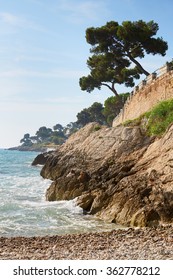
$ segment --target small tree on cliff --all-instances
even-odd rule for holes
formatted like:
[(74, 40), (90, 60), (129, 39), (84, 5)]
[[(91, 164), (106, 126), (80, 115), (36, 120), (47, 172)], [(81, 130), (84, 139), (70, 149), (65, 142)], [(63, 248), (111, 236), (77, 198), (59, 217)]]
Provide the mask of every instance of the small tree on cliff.
[(124, 104), (129, 96), (129, 93), (122, 93), (124, 94), (120, 94), (117, 98), (117, 96), (112, 96), (107, 98), (104, 103), (104, 108), (103, 113), (106, 119), (107, 124), (110, 126), (112, 125), (112, 122), (114, 118), (118, 115), (122, 107), (122, 104)]
[(89, 107), (84, 109), (80, 112), (77, 115), (77, 124), (83, 126), (90, 122), (97, 122), (101, 124), (105, 124), (106, 123), (106, 119), (103, 113), (103, 109), (104, 109), (103, 105), (101, 103), (95, 102)]
[(164, 56), (168, 47), (167, 43), (161, 37), (154, 38), (159, 28), (158, 24), (153, 21), (145, 22), (141, 20), (135, 22), (125, 21), (120, 25), (116, 22), (112, 21), (101, 27), (97, 28), (91, 27), (86, 30), (86, 41), (92, 46), (90, 51), (93, 55), (87, 60), (87, 64), (90, 70), (90, 74), (80, 78), (79, 82), (81, 89), (90, 92), (96, 88), (101, 89), (102, 85), (108, 87), (116, 96), (118, 94), (115, 88), (115, 84), (124, 84), (127, 86), (134, 86), (134, 79), (138, 79), (141, 74), (150, 75), (142, 66), (137, 59), (141, 59), (147, 54), (159, 54)]

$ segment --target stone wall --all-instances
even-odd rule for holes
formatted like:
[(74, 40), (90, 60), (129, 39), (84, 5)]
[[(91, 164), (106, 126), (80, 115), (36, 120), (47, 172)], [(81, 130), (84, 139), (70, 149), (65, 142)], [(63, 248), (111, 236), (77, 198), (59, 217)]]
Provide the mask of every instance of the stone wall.
[(159, 102), (163, 100), (167, 100), (168, 99), (173, 98), (173, 72), (172, 67), (170, 68), (168, 63), (167, 63), (156, 72), (147, 77), (147, 79), (142, 81), (134, 90), (129, 97), (119, 115), (114, 119), (113, 123), (113, 127), (115, 127), (125, 121), (134, 119), (138, 117), (142, 114), (149, 110)]

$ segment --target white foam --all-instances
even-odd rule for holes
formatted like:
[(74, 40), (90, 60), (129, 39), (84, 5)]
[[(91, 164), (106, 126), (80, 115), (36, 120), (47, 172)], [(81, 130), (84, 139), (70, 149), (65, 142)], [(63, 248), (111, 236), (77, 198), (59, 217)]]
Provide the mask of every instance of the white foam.
[[(0, 235), (12, 236), (19, 235), (31, 236), (34, 235), (44, 235), (61, 234), (81, 232), (94, 231), (111, 230), (112, 226), (109, 224), (105, 224), (90, 216), (83, 215), (83, 210), (78, 206), (76, 206), (76, 199), (69, 201), (57, 201), (51, 202), (45, 201), (45, 194), (46, 190), (51, 183), (51, 180), (45, 180), (39, 175), (40, 171), (40, 167), (32, 167), (28, 164), (33, 160), (30, 153), (15, 153), (15, 155), (8, 153), (8, 157), (5, 164), (4, 161), (0, 162), (0, 168), (3, 167), (1, 171), (4, 174), (0, 174), (0, 193), (1, 197), (0, 204), (0, 213), (1, 217), (0, 222)], [(17, 156), (19, 156), (19, 160), (18, 160)]]

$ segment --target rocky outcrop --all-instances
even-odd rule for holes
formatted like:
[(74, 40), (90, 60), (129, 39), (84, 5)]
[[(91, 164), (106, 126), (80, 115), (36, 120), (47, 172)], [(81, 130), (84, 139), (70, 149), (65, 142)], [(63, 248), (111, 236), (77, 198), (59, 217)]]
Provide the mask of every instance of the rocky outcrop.
[(114, 128), (102, 127), (98, 130), (98, 124), (91, 123), (86, 126), (74, 134), (55, 152), (53, 157), (48, 159), (41, 172), (42, 176), (53, 181), (46, 193), (46, 199), (50, 201), (57, 200), (68, 200), (76, 198), (76, 203), (83, 208), (85, 212), (95, 215), (104, 220), (130, 226), (149, 226), (167, 223), (172, 223), (173, 219), (173, 136), (173, 127), (172, 125), (161, 139), (148, 138), (138, 126), (132, 127), (119, 126)]
[(49, 151), (49, 152), (42, 153), (37, 155), (35, 159), (33, 161), (31, 165), (33, 166), (40, 165), (44, 165), (46, 162), (48, 158), (52, 158), (54, 154), (53, 151)]

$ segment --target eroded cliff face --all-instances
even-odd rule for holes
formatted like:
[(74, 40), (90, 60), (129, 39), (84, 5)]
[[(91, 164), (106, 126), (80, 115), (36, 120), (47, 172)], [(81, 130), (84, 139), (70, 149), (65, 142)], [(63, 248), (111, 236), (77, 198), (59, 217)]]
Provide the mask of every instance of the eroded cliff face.
[(47, 160), (41, 172), (42, 176), (53, 181), (46, 193), (46, 199), (50, 201), (59, 200), (68, 200), (76, 198), (76, 203), (87, 212), (95, 215), (107, 221), (129, 226), (149, 226), (167, 223), (172, 223), (173, 218), (173, 125), (161, 139), (152, 139), (143, 134), (140, 127), (127, 127), (121, 126), (114, 128), (101, 127), (98, 131), (98, 124), (94, 123), (90, 123), (79, 131), (71, 136), (66, 143), (59, 147), (52, 157)]

